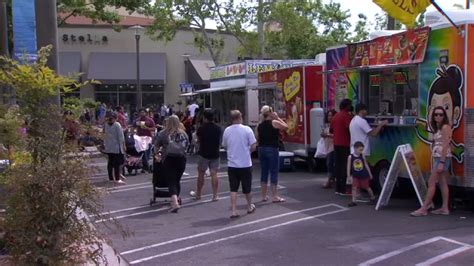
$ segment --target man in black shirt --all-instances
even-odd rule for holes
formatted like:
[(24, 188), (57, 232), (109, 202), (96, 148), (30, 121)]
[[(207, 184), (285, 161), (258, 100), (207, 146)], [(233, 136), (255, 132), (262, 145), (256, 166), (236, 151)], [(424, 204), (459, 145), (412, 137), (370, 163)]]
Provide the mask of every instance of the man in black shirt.
[(193, 195), (198, 201), (201, 197), (205, 179), (205, 173), (209, 168), (211, 177), (213, 196), (213, 201), (218, 200), (218, 180), (217, 173), (219, 168), (220, 154), (219, 155), (222, 131), (218, 125), (214, 123), (214, 112), (208, 109), (204, 111), (204, 123), (197, 129), (197, 136), (199, 144), (199, 152), (197, 188), (196, 192), (191, 192), (192, 197)]

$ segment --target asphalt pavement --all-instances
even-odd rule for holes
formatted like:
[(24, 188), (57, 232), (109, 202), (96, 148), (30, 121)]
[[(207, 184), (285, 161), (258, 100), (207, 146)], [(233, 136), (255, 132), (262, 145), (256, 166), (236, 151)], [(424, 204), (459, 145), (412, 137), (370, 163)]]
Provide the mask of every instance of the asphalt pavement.
[[(163, 202), (150, 206), (149, 202), (152, 195), (151, 174), (128, 176), (127, 185), (115, 186), (107, 182), (107, 177), (101, 172), (91, 180), (97, 185), (108, 191), (104, 201), (104, 214), (102, 219), (92, 217), (97, 228), (104, 228), (113, 217), (134, 234), (125, 240), (117, 233), (108, 234), (115, 248), (131, 265), (474, 265), (474, 216), (471, 212), (457, 211), (448, 216), (409, 217), (409, 213), (418, 207), (416, 197), (392, 198), (390, 205), (376, 212), (373, 207), (362, 202), (356, 207), (347, 207), (350, 197), (336, 196), (333, 191), (320, 188), (325, 180), (325, 173), (310, 173), (299, 167), (293, 172), (280, 173), (279, 193), (286, 199), (285, 203), (265, 203), (261, 201), (258, 162), (254, 168), (253, 195), (258, 210), (252, 214), (246, 214), (245, 199), (241, 196), (238, 200), (241, 217), (234, 220), (229, 219), (230, 211), (229, 187), (225, 166), (219, 171), (219, 201), (211, 202), (210, 179), (206, 180), (203, 199), (196, 201), (189, 196), (189, 191), (195, 189), (197, 172), (195, 158), (190, 158), (182, 183), (183, 206), (177, 214), (168, 213), (169, 205)], [(95, 159), (93, 165), (104, 171), (105, 160)]]

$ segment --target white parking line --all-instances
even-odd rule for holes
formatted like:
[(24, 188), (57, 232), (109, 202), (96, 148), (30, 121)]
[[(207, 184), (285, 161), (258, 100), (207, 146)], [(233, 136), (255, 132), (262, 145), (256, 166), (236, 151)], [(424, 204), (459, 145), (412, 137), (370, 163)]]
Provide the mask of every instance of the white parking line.
[[(460, 245), (464, 248), (472, 248), (472, 246), (468, 244), (464, 243), (444, 237), (439, 236), (435, 237), (405, 247), (388, 253), (362, 263), (358, 266), (366, 266), (375, 264), (395, 256), (399, 255), (403, 253), (417, 248), (423, 246), (442, 240), (448, 242)], [(431, 263), (426, 264), (424, 263), (428, 262), (433, 261), (432, 263), (436, 262), (445, 258), (444, 255), (445, 253), (447, 257), (453, 256), (466, 250), (458, 251), (462, 249), (460, 248), (444, 253), (429, 260), (421, 263), (420, 265), (429, 265)], [(434, 259), (439, 257), (441, 259), (433, 260)], [(453, 255), (449, 255), (452, 251)]]
[[(277, 224), (259, 229), (249, 231), (210, 241), (195, 245), (193, 245), (183, 248), (155, 255), (140, 259), (130, 262), (130, 264), (136, 264), (162, 257), (178, 253), (209, 245), (229, 240), (244, 236), (253, 234), (284, 226), (309, 220), (321, 217), (332, 214), (334, 214), (348, 210), (347, 208), (334, 204), (334, 206), (338, 206), (338, 210), (328, 212), (316, 215), (314, 215), (282, 223)], [(297, 213), (302, 211), (296, 211)]]
[(178, 242), (187, 240), (220, 232), (226, 231), (237, 228), (266, 221), (267, 221), (283, 217), (291, 215), (310, 211), (314, 210), (319, 209), (330, 207), (345, 208), (335, 204), (328, 204), (324, 205), (305, 209), (302, 210), (289, 212), (281, 214), (260, 219), (244, 223), (226, 227), (206, 232), (197, 234), (168, 241), (147, 246), (131, 250), (126, 251), (121, 253), (123, 255), (129, 254), (149, 249)]
[(461, 247), (448, 252), (441, 254), (430, 259), (421, 263), (416, 264), (416, 266), (428, 266), (438, 262), (447, 258), (451, 257), (468, 250), (474, 247), (471, 246), (463, 246)]
[[(145, 211), (141, 212), (124, 215), (119, 216), (115, 217), (107, 218), (94, 221), (94, 223), (100, 223), (109, 221), (114, 220), (126, 218), (140, 215), (145, 214), (157, 212), (170, 209), (169, 208), (168, 206), (162, 208)], [(212, 202), (212, 199), (208, 199), (210, 200), (198, 201), (184, 205), (185, 206), (192, 206), (204, 203)], [(285, 189), (286, 187), (279, 185), (278, 184), (278, 189)], [(228, 194), (231, 192), (222, 192), (217, 194), (220, 194), (218, 195), (224, 194)], [(231, 196), (228, 196), (224, 197), (220, 197), (221, 201), (223, 199), (229, 198)], [(146, 207), (144, 206), (139, 206), (135, 208), (138, 209)], [(193, 198), (185, 198), (182, 200), (186, 201), (191, 199)], [(261, 188), (260, 186), (256, 186), (258, 187), (253, 187), (256, 189)], [(134, 208), (136, 207), (131, 207)]]

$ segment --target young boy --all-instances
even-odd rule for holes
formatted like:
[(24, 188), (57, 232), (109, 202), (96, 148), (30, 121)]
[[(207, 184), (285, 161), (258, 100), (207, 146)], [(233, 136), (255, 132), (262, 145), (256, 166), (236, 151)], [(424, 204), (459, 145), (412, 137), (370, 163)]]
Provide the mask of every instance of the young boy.
[(369, 184), (373, 177), (364, 155), (364, 143), (357, 141), (354, 145), (354, 154), (349, 155), (348, 159), (347, 172), (348, 170), (347, 176), (352, 178), (352, 201), (347, 205), (350, 207), (356, 206), (356, 199), (361, 188), (366, 190), (370, 196), (370, 203), (373, 204), (375, 203), (375, 196)]

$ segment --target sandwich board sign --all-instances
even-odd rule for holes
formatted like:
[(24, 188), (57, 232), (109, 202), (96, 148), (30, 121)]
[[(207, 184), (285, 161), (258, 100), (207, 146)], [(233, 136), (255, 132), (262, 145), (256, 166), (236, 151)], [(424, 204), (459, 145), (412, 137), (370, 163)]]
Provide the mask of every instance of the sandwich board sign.
[(420, 168), (417, 163), (415, 155), (412, 148), (410, 144), (405, 144), (397, 147), (384, 184), (378, 201), (375, 209), (377, 210), (383, 206), (387, 206), (400, 172), (404, 170), (407, 174), (411, 181), (416, 193), (419, 202), (422, 206), (427, 193), (427, 188), (426, 183)]

